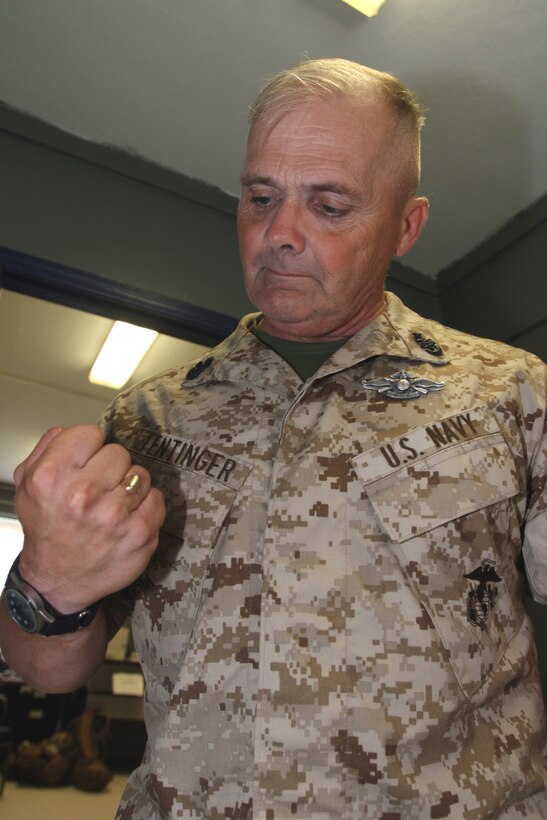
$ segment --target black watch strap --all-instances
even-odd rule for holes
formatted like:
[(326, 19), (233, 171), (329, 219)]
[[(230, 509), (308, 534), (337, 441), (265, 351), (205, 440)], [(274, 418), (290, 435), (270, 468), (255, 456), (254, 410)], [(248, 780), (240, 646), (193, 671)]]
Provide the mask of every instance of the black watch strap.
[(19, 571), (19, 557), (17, 557), (9, 572), (4, 591), (5, 604), (13, 620), (25, 631), (46, 636), (50, 636), (73, 633), (89, 625), (96, 615), (100, 605), (100, 601), (78, 612), (63, 614), (57, 611), (37, 590), (24, 580)]

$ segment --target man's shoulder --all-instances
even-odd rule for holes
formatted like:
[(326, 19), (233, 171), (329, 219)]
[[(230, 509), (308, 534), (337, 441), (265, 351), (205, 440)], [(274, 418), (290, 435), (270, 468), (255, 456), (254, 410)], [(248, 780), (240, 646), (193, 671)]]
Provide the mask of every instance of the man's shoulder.
[(507, 363), (512, 362), (526, 364), (533, 368), (545, 368), (545, 364), (536, 354), (503, 341), (480, 336), (441, 324), (437, 321), (428, 320), (434, 328), (435, 332), (451, 350), (453, 355), (462, 355), (476, 356), (481, 358), (494, 357), (500, 361)]
[[(173, 366), (150, 376), (131, 386), (117, 395), (104, 411), (100, 423), (105, 430), (111, 430), (114, 423), (119, 426), (123, 419), (134, 419), (145, 415), (162, 418), (168, 410), (176, 404), (181, 405), (194, 400), (195, 394), (194, 388), (198, 388), (204, 384), (214, 383), (216, 369), (240, 347), (242, 339), (253, 335), (248, 332), (254, 319), (253, 315), (243, 317), (232, 334), (212, 348), (205, 350), (199, 357)], [(209, 400), (214, 402), (213, 391), (208, 391)], [(202, 400), (207, 395), (202, 392)]]
[(535, 371), (545, 370), (546, 364), (535, 354), (500, 340), (483, 337), (454, 328), (444, 324), (439, 320), (420, 315), (406, 306), (394, 294), (388, 294), (388, 310), (391, 314), (399, 332), (411, 337), (427, 350), (427, 345), (434, 341), (448, 358), (453, 361), (468, 357), (478, 359), (492, 365), (496, 364), (521, 367)]

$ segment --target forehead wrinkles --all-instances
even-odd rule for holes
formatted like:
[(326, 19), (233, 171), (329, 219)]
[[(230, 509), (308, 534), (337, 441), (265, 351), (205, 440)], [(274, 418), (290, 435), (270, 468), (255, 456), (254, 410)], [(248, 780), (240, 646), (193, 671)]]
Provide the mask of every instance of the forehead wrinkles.
[(293, 158), (300, 162), (313, 161), (316, 157), (322, 159), (331, 158), (336, 162), (339, 154), (334, 150), (337, 140), (333, 130), (320, 123), (311, 123), (300, 120), (292, 120), (283, 119), (270, 128), (263, 126), (250, 135), (247, 157), (247, 161), (259, 162), (264, 161), (283, 161), (290, 162)]
[(392, 124), (392, 118), (385, 105), (375, 104), (359, 105), (338, 100), (311, 104), (302, 108), (264, 118), (252, 128), (249, 136), (245, 167), (243, 176), (269, 176), (273, 169), (282, 176), (296, 172), (299, 176), (308, 171), (324, 171), (326, 178), (337, 172), (361, 184), (383, 165), (388, 153), (385, 149), (391, 141), (388, 137)]

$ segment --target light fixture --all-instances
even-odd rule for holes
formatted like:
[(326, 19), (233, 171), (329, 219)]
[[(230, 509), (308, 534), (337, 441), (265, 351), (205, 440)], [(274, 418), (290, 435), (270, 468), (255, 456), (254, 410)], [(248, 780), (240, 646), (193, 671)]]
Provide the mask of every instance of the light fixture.
[(386, 0), (341, 0), (364, 15), (370, 17), (376, 16)]
[(116, 389), (120, 389), (128, 380), (158, 335), (155, 331), (116, 320), (88, 376), (89, 382), (102, 385)]

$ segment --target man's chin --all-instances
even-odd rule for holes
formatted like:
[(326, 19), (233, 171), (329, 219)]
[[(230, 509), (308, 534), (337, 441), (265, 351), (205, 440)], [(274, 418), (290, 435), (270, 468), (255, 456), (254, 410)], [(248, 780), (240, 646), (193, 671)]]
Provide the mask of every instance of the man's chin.
[(294, 294), (276, 294), (275, 298), (263, 299), (257, 303), (258, 308), (263, 314), (266, 320), (272, 321), (273, 323), (290, 324), (296, 324), (312, 320), (314, 316), (314, 312), (309, 302), (306, 304), (297, 304), (301, 301), (305, 302), (307, 300), (298, 300), (294, 298)]
[(265, 304), (264, 307), (259, 306), (259, 310), (263, 313), (264, 317), (260, 324), (261, 329), (273, 336), (296, 341), (314, 341), (321, 338), (323, 334), (329, 330), (329, 324), (319, 311), (315, 312), (309, 306), (305, 309), (297, 309), (294, 304), (290, 306)]

